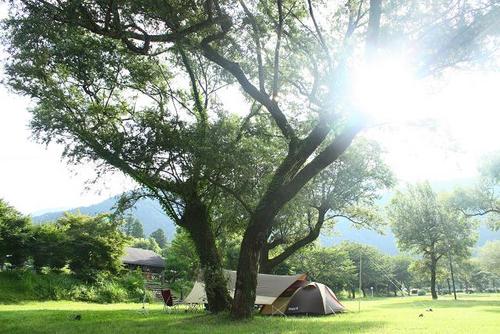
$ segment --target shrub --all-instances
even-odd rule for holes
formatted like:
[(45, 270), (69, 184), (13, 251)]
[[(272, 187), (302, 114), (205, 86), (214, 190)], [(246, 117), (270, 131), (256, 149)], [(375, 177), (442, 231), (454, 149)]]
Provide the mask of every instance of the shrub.
[(80, 301), (93, 302), (97, 302), (98, 300), (98, 296), (96, 288), (94, 286), (90, 286), (82, 284), (81, 285), (77, 285), (71, 288), (69, 292), (69, 297), (71, 300)]
[(120, 284), (113, 282), (102, 286), (98, 288), (97, 293), (97, 302), (102, 303), (108, 303), (123, 302), (127, 301), (128, 297), (127, 291)]
[(426, 291), (421, 289), (419, 290), (418, 291), (418, 296), (425, 296), (426, 295)]
[[(52, 272), (42, 273), (37, 273), (30, 271), (13, 271), (9, 272), (0, 272), (0, 302), (14, 303), (24, 300), (70, 300), (103, 303), (130, 302), (142, 302), (144, 295), (142, 274), (134, 272), (128, 272), (120, 276), (112, 276), (108, 274), (97, 274), (94, 283), (88, 283), (83, 281), (68, 273), (56, 273)], [(154, 299), (153, 294), (147, 290), (145, 301), (151, 303)]]

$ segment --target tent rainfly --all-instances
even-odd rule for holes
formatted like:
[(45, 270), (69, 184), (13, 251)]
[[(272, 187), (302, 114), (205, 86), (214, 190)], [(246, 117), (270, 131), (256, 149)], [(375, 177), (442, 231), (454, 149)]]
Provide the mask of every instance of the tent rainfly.
[(261, 314), (267, 314), (271, 315), (275, 314), (296, 315), (322, 315), (333, 314), (342, 312), (346, 309), (338, 300), (336, 296), (330, 288), (322, 283), (312, 282), (298, 288), (290, 295), (282, 295), (271, 305), (265, 305), (261, 310)]
[[(258, 274), (255, 305), (272, 305), (280, 295), (291, 286), (295, 284), (299, 286), (307, 283), (307, 274), (301, 274), (289, 276), (287, 275), (278, 275)], [(190, 304), (203, 304), (207, 303), (207, 300), (204, 283), (197, 281), (194, 285), (192, 290), (184, 300), (185, 303)], [(226, 270), (224, 271), (227, 281), (227, 286), (231, 296), (234, 296), (236, 277), (236, 271), (230, 271)]]

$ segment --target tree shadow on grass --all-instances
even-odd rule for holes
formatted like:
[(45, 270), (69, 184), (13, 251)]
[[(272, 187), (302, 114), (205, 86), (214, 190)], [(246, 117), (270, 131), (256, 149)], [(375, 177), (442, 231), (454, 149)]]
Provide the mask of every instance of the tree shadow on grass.
[[(16, 334), (21, 333), (32, 333), (36, 334), (55, 333), (62, 334), (67, 333), (92, 334), (121, 333), (119, 334), (138, 333), (144, 334), (153, 333), (201, 333), (205, 334), (214, 333), (229, 333), (233, 334), (254, 333), (329, 333), (333, 332), (337, 333), (368, 332), (374, 328), (381, 328), (385, 323), (381, 321), (358, 321), (340, 316), (310, 317), (291, 317), (285, 318), (257, 316), (253, 319), (239, 322), (231, 320), (228, 315), (210, 315), (202, 313), (174, 313), (168, 314), (158, 310), (152, 311), (145, 315), (133, 310), (74, 310), (70, 311), (54, 310), (24, 310), (14, 311), (10, 310), (0, 312), (0, 332)], [(80, 315), (81, 320), (75, 320), (76, 315)]]

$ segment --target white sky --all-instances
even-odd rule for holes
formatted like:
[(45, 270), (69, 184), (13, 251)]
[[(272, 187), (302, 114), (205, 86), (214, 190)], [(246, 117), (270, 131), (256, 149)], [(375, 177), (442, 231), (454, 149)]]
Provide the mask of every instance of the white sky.
[[(385, 81), (372, 83), (366, 78), (362, 79), (370, 85), (383, 88), (383, 94), (376, 90), (374, 96), (368, 96), (363, 102), (371, 106), (376, 119), (391, 124), (366, 131), (364, 135), (381, 142), (386, 151), (385, 159), (401, 182), (413, 182), (421, 180), (442, 181), (476, 177), (477, 160), (486, 153), (500, 149), (500, 73), (462, 72), (451, 72), (437, 84), (419, 84), (406, 80), (401, 71), (395, 70), (390, 75), (384, 74)], [(47, 148), (30, 140), (28, 101), (8, 91), (4, 86), (0, 86), (0, 196), (25, 214), (50, 209), (60, 209), (92, 204), (129, 189), (132, 183), (124, 177), (118, 175), (107, 177), (105, 184), (99, 183), (86, 190), (86, 181), (94, 177), (93, 166), (68, 167), (60, 158), (62, 148), (52, 144)], [(434, 125), (430, 128), (419, 126), (424, 123)], [(366, 91), (361, 91), (360, 95), (367, 96)], [(0, 18), (3, 11), (0, 5)]]

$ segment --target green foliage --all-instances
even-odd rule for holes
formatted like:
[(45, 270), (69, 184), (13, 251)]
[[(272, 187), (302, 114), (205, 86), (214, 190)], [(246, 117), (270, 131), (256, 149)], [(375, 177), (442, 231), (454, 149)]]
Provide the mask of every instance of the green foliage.
[(150, 237), (148, 238), (138, 238), (132, 239), (128, 244), (132, 247), (145, 249), (153, 251), (159, 254), (160, 254), (162, 250), (154, 238)]
[(33, 227), (32, 236), (32, 242), (30, 245), (30, 254), (33, 260), (33, 265), (39, 272), (44, 267), (56, 270), (59, 270), (66, 266), (68, 261), (67, 236), (64, 230), (60, 225), (52, 223), (46, 223), (48, 224), (37, 225)]
[[(69, 300), (100, 303), (133, 302), (141, 302), (143, 297), (143, 279), (141, 273), (127, 272), (125, 274), (112, 276), (106, 275), (98, 275), (93, 283), (89, 283), (81, 280), (67, 273), (56, 273), (52, 272), (44, 273), (36, 273), (29, 271), (11, 271), (7, 272), (0, 272), (0, 303), (17, 303), (29, 300)], [(152, 301), (152, 296), (151, 292), (147, 292), (147, 301)]]
[(411, 285), (412, 281), (412, 276), (409, 270), (410, 266), (413, 261), (411, 257), (404, 255), (395, 255), (397, 256), (392, 256), (388, 258), (390, 263), (391, 272), (390, 277), (398, 284), (401, 286), (396, 286), (392, 285), (391, 288), (395, 293), (399, 291), (403, 288), (403, 286), (407, 289), (409, 289)]
[(427, 267), (429, 271), (432, 297), (437, 299), (436, 282), (438, 278), (437, 271), (439, 262), (444, 256), (448, 257), (452, 256), (455, 261), (470, 256), (471, 249), (474, 245), (477, 237), (475, 231), (476, 225), (473, 221), (468, 220), (450, 205), (448, 200), (443, 195), (440, 199), (427, 182), (408, 187), (405, 193), (397, 191), (388, 208), (392, 229), (396, 237), (400, 248), (421, 255), (423, 259), (420, 268)]
[(196, 254), (194, 245), (187, 233), (182, 230), (178, 229), (174, 239), (170, 245), (165, 249), (166, 265), (165, 276), (173, 290), (180, 291), (180, 290), (187, 291), (192, 285), (192, 284), (199, 274), (200, 266), (199, 260)]
[(167, 237), (166, 239), (165, 233), (163, 229), (159, 228), (150, 234), (150, 237), (154, 239), (157, 243), (160, 248), (163, 249), (167, 244)]
[(143, 224), (136, 218), (130, 215), (129, 215), (125, 217), (124, 222), (121, 228), (125, 235), (135, 238), (145, 238), (143, 227)]
[(348, 219), (357, 229), (362, 227), (379, 230), (383, 222), (379, 211), (375, 203), (380, 197), (383, 190), (391, 187), (394, 183), (394, 178), (390, 169), (383, 161), (381, 148), (377, 143), (359, 139), (338, 159), (326, 168), (301, 190), (299, 194), (283, 208), (275, 219), (274, 227), (270, 232), (267, 245), (272, 256), (268, 262), (275, 266), (299, 249), (312, 242), (322, 233), (334, 230), (335, 222), (339, 219)]
[(12, 266), (19, 267), (23, 266), (29, 255), (29, 247), (31, 239), (31, 219), (22, 215), (12, 207), (7, 204), (4, 200), (0, 199), (0, 269), (5, 262), (9, 262)]
[(392, 228), (401, 249), (411, 251), (422, 255), (426, 258), (435, 257), (439, 258), (446, 254), (450, 253), (456, 257), (467, 257), (470, 253), (470, 249), (476, 241), (475, 223), (465, 219), (457, 212), (448, 206), (446, 201), (438, 198), (427, 182), (413, 186), (408, 186), (407, 192), (403, 193), (398, 191), (392, 200), (388, 210)]
[(483, 269), (489, 272), (495, 274), (500, 279), (500, 241), (488, 241), (479, 251), (479, 255), (478, 259), (479, 263)]
[(320, 282), (327, 285), (335, 291), (340, 291), (346, 289), (350, 289), (353, 278), (357, 275), (357, 270), (347, 251), (340, 247), (311, 247), (303, 249), (301, 252), (296, 253), (288, 262), (293, 272), (300, 273), (307, 273), (310, 281)]
[(66, 238), (65, 248), (68, 256), (68, 266), (78, 277), (92, 281), (99, 272), (103, 272), (118, 273), (121, 268), (121, 258), (127, 239), (119, 229), (119, 222), (113, 220), (109, 215), (103, 214), (92, 217), (75, 214), (66, 214), (56, 222), (64, 231)]
[(363, 294), (365, 295), (370, 287), (374, 287), (375, 293), (381, 293), (387, 291), (388, 287), (392, 291), (393, 287), (390, 281), (392, 278), (390, 258), (382, 253), (374, 247), (353, 242), (345, 241), (338, 245), (338, 249), (342, 250), (347, 253), (349, 258), (356, 269), (355, 275), (351, 276), (347, 287), (353, 292), (359, 288), (359, 279), (360, 259), (361, 261), (361, 286)]
[(455, 278), (463, 288), (466, 291), (473, 288), (476, 292), (482, 292), (486, 291), (491, 288), (495, 288), (496, 282), (498, 275), (490, 271), (483, 267), (481, 262), (481, 256), (480, 258), (476, 258), (464, 260), (459, 262), (454, 265), (455, 270)]

